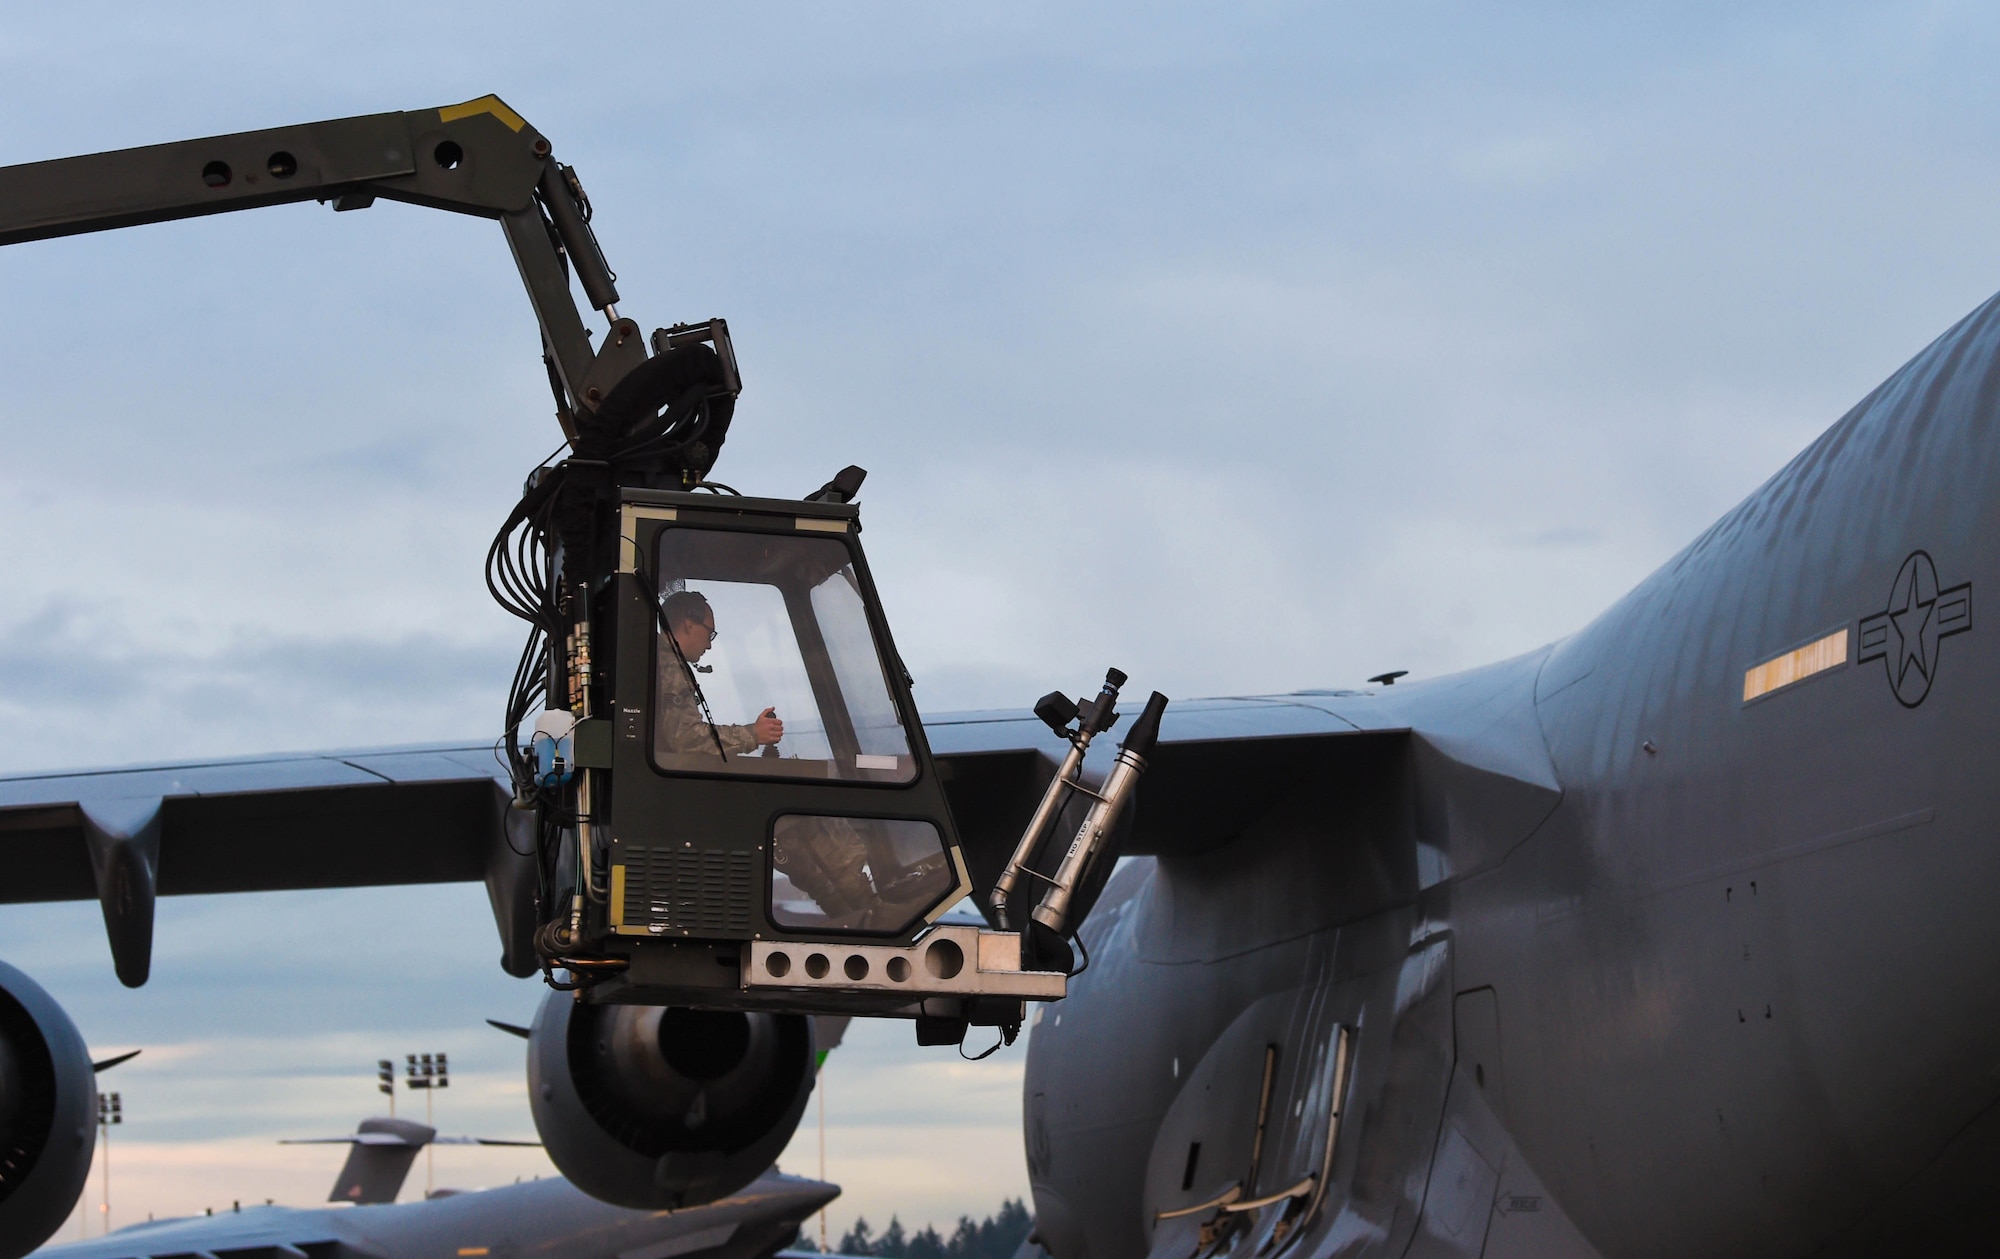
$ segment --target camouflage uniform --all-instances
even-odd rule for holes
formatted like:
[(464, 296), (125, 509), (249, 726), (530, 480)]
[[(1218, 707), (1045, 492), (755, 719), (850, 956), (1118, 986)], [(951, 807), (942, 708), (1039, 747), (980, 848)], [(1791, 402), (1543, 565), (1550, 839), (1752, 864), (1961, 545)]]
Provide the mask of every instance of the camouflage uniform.
[(656, 722), (656, 748), (660, 753), (686, 755), (714, 755), (718, 739), (725, 756), (734, 757), (749, 754), (758, 748), (753, 725), (717, 725), (711, 738), (709, 725), (704, 719), (687, 670), (669, 649), (662, 660)]

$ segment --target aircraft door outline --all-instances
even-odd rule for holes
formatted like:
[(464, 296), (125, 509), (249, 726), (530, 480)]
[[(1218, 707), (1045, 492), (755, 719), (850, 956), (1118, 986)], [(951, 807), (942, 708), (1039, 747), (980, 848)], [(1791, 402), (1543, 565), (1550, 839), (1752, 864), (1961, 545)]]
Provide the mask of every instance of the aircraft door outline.
[(1361, 993), (1347, 983), (1319, 982), (1270, 994), (1244, 1009), (1196, 1065), (1156, 1135), (1145, 1204), (1154, 1259), (1273, 1259), (1289, 1250), (1340, 1196), (1333, 1191), (1359, 1031), (1348, 1019), (1358, 1012)]

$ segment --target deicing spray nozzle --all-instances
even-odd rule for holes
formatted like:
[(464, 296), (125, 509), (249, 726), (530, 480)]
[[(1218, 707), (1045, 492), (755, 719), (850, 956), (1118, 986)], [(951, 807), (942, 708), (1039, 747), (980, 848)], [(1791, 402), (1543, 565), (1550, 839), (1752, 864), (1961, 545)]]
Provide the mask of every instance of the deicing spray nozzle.
[(1163, 712), (1169, 701), (1165, 695), (1154, 691), (1124, 742), (1102, 790), (1076, 834), (1043, 899), (1031, 915), (1028, 948), (1039, 966), (1070, 971), (1068, 936), (1072, 933), (1071, 910), (1075, 896), (1093, 867), (1114, 855), (1108, 851), (1111, 834), (1122, 812), (1130, 800), (1156, 746)]
[(1128, 679), (1123, 670), (1108, 669), (1102, 689), (1094, 699), (1073, 701), (1062, 692), (1051, 692), (1036, 703), (1033, 713), (1057, 735), (1071, 744), (1009, 860), (998, 877), (989, 899), (997, 923), (1004, 929), (1012, 926), (1007, 907), (1025, 868), (1035, 859), (1036, 852), (1077, 784), (1085, 752), (1095, 735), (1111, 728), (1119, 717), (1116, 708), (1120, 689)]
[(1169, 701), (1162, 693), (1156, 691), (1151, 693), (1139, 717), (1121, 744), (1121, 750), (1142, 757), (1150, 757), (1157, 742), (1159, 729), (1164, 711)]

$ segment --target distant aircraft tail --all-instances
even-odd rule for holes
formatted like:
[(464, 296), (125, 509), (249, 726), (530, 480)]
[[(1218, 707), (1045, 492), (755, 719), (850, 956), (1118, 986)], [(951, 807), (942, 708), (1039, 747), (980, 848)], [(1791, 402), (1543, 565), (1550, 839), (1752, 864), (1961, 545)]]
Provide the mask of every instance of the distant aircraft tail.
[(393, 1202), (398, 1195), (419, 1151), (436, 1137), (435, 1128), (406, 1119), (372, 1118), (362, 1120), (356, 1133), (348, 1136), (291, 1140), (282, 1144), (350, 1144), (351, 1150), (327, 1201), (369, 1204)]
[(281, 1144), (349, 1144), (351, 1150), (327, 1201), (360, 1204), (392, 1203), (396, 1200), (419, 1151), (429, 1144), (470, 1144), (504, 1146), (537, 1146), (538, 1142), (459, 1137), (438, 1137), (434, 1128), (413, 1121), (393, 1118), (369, 1118), (360, 1122), (356, 1133), (349, 1136), (286, 1140)]

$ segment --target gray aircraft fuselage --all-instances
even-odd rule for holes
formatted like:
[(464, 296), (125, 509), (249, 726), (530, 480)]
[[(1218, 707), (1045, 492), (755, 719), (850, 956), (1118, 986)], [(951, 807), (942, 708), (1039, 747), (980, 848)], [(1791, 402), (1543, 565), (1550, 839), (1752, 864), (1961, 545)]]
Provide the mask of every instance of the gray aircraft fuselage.
[[(1041, 1242), (1059, 1259), (1280, 1255), (1732, 1256), (1997, 1253), (2000, 1245), (2000, 774), (2000, 629), (1976, 603), (2000, 586), (2000, 298), (1940, 338), (1684, 551), (1573, 638), (1481, 671), (1362, 694), (1302, 694), (1287, 701), (1353, 727), (1262, 799), (1221, 775), (1211, 788), (1234, 811), (1189, 821), (1139, 816), (1128, 861), (1086, 922), (1091, 967), (1035, 1023), (1027, 1071), (1025, 1127)], [(1210, 1214), (1155, 1220), (1240, 1185), (1243, 1200), (1282, 1191), (1318, 1169), (1331, 1119), (1332, 1045), (1350, 1027), (1353, 1062), (1324, 1200), (1301, 1229), (1269, 1242), (1282, 1202), (1205, 1242), (1195, 1230)], [(1258, 1175), (1246, 1186), (1267, 1052), (1275, 1065)]]
[(839, 1193), (834, 1185), (770, 1171), (739, 1192), (715, 1203), (674, 1212), (629, 1210), (598, 1202), (562, 1178), (549, 1178), (409, 1203), (311, 1209), (261, 1206), (235, 1212), (132, 1226), (101, 1238), (44, 1247), (35, 1254), (50, 1259), (150, 1259), (157, 1256), (238, 1256), (249, 1259), (372, 1257), (376, 1259), (532, 1259), (762, 1259), (794, 1241), (800, 1222)]

